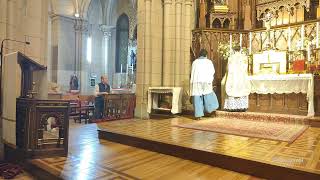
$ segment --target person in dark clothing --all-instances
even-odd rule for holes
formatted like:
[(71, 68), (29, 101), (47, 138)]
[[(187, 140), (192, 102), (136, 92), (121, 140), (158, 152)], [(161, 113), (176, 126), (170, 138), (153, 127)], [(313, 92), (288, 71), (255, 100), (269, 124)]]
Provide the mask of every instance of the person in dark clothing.
[(95, 118), (97, 119), (101, 119), (103, 118), (104, 110), (104, 95), (110, 93), (111, 89), (109, 83), (108, 85), (108, 80), (106, 76), (101, 76), (101, 82), (95, 86)]

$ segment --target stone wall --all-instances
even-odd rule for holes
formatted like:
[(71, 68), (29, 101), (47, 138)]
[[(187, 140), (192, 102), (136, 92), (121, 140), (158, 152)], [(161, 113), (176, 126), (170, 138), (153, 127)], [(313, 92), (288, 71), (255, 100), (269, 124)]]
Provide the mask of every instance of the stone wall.
[(194, 27), (194, 13), (195, 9), (193, 7), (195, 2), (192, 0), (166, 0), (162, 1), (152, 0), (138, 0), (138, 33), (137, 68), (137, 92), (136, 90), (137, 99), (136, 116), (144, 118), (148, 117), (147, 110), (147, 91), (150, 86), (175, 86), (184, 88), (184, 109), (186, 110), (191, 108), (187, 101), (188, 97), (190, 69), (191, 64), (190, 59), (191, 36), (191, 32)]

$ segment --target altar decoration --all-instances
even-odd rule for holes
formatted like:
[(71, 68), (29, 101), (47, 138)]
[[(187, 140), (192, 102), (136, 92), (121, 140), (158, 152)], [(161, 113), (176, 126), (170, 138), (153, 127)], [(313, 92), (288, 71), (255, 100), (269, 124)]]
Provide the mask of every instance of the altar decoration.
[[(234, 42), (228, 43), (221, 43), (221, 41), (218, 45), (218, 49), (217, 51), (224, 60), (228, 60), (229, 56), (233, 53), (233, 50), (232, 49), (238, 45)], [(245, 54), (245, 55), (249, 55), (249, 49), (245, 47), (241, 47), (241, 52)]]
[(286, 52), (284, 51), (280, 51), (268, 50), (270, 51), (265, 51), (261, 53), (254, 54), (253, 57), (253, 73), (254, 75), (261, 74), (286, 74)]
[(301, 72), (305, 71), (305, 60), (303, 59), (298, 59), (293, 61), (293, 65), (292, 67), (293, 73), (303, 73)]
[(306, 68), (306, 63), (311, 64), (311, 59), (312, 61), (311, 54), (311, 48), (313, 48), (315, 44), (315, 43), (312, 37), (310, 40), (309, 38), (301, 38), (301, 40), (297, 42), (296, 46), (294, 49), (294, 51), (290, 52), (291, 54), (289, 57), (289, 72), (292, 73), (305, 73), (307, 69)]
[(232, 42), (229, 43), (231, 44), (225, 43), (221, 43), (221, 41), (218, 45), (218, 50), (217, 50), (220, 55), (220, 57), (221, 57), (225, 60), (227, 60), (231, 53), (232, 49)]

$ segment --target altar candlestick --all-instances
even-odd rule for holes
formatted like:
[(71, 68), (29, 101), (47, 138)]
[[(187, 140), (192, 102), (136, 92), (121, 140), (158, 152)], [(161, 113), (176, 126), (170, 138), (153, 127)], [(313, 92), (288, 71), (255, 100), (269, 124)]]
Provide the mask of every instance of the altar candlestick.
[(128, 70), (129, 66), (127, 63), (126, 76), (126, 85), (128, 82), (128, 72), (129, 68)]
[(308, 47), (307, 52), (307, 56), (309, 57), (307, 57), (309, 62), (310, 60), (311, 62), (311, 56), (310, 45), (308, 43), (308, 45), (307, 49)]
[(249, 35), (249, 54), (251, 54), (252, 50), (252, 32), (250, 32)]
[(230, 34), (230, 41), (229, 39), (230, 43), (229, 41), (230, 50), (230, 54), (232, 50), (232, 34)]
[(240, 33), (240, 50), (242, 50), (242, 33)]
[(287, 40), (288, 44), (288, 50), (291, 51), (291, 29), (292, 28), (288, 27), (288, 42)]
[(319, 46), (319, 22), (317, 22), (316, 25), (316, 48), (320, 47)]
[(304, 47), (304, 25), (302, 25), (301, 28), (301, 49), (305, 48)]

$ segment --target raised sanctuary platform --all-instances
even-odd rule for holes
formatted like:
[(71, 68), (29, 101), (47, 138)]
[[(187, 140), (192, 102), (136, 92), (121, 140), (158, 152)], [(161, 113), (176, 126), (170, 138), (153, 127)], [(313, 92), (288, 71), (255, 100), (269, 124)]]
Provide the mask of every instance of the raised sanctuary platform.
[[(226, 169), (269, 179), (283, 179), (287, 178), (294, 179), (320, 179), (320, 159), (314, 157), (319, 157), (320, 137), (320, 128), (310, 127), (292, 143), (248, 137), (224, 134), (214, 132), (174, 127), (176, 125), (186, 124), (197, 122), (187, 117), (177, 117), (172, 119), (160, 120), (126, 120), (102, 123), (98, 124), (99, 130), (99, 138), (108, 140), (153, 151), (223, 168)], [(308, 124), (311, 120), (303, 116), (291, 116), (271, 114), (264, 114), (265, 119), (258, 119), (258, 121), (273, 121), (281, 123), (289, 123)], [(253, 122), (257, 113), (235, 113), (217, 112), (219, 120), (233, 116), (240, 118), (246, 118)], [(203, 120), (204, 121), (217, 118), (208, 117)], [(262, 114), (258, 114), (260, 118)]]

